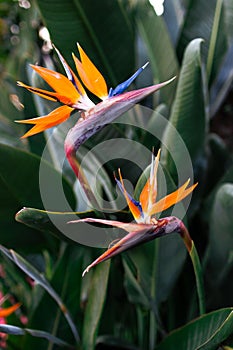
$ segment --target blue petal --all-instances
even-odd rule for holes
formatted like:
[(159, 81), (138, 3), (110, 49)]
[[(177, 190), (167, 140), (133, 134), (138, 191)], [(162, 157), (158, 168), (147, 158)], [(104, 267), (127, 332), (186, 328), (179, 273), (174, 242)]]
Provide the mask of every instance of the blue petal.
[(111, 88), (110, 88), (108, 97), (110, 97), (118, 95), (124, 92), (129, 86), (137, 77), (146, 67), (149, 63), (148, 61), (145, 65), (140, 68), (128, 79), (124, 82), (118, 85), (115, 89)]
[[(145, 217), (144, 216), (143, 210), (140, 202), (135, 200), (130, 194), (126, 191), (127, 196), (132, 203), (139, 209), (141, 218)], [(124, 195), (125, 193), (125, 192), (120, 181), (115, 177), (116, 182), (119, 188)]]

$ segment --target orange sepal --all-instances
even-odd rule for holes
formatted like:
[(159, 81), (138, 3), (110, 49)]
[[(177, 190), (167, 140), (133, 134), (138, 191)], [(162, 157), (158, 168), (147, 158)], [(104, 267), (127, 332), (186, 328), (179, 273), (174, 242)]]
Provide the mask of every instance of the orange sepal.
[(10, 315), (21, 306), (21, 303), (18, 303), (14, 305), (7, 308), (0, 309), (0, 317), (6, 317)]
[(63, 75), (57, 72), (50, 70), (46, 68), (34, 65), (30, 65), (58, 94), (64, 96), (65, 94), (66, 98), (70, 101), (70, 105), (75, 103), (79, 100), (80, 96), (80, 95), (70, 80)]
[(81, 62), (77, 58), (73, 53), (73, 57), (78, 73), (84, 84), (90, 91), (101, 99), (103, 100), (108, 97), (108, 92), (107, 85), (103, 76), (102, 75), (92, 62), (85, 53), (79, 44), (76, 45), (78, 45), (78, 49), (80, 54)]
[(152, 156), (152, 160), (151, 165), (150, 176), (141, 192), (140, 197), (139, 199), (142, 206), (143, 212), (147, 212), (150, 207), (155, 203), (157, 195), (157, 174), (160, 156), (161, 150), (160, 148), (155, 159), (153, 154)]
[(35, 124), (35, 126), (31, 128), (28, 132), (21, 137), (21, 138), (25, 138), (34, 135), (43, 131), (49, 128), (57, 125), (63, 122), (67, 119), (68, 119), (70, 115), (73, 110), (74, 109), (68, 106), (60, 106), (47, 115), (41, 117), (23, 120), (20, 120), (16, 121), (17, 123), (34, 124)]
[(193, 185), (187, 189), (186, 188), (188, 185), (190, 181), (190, 179), (188, 179), (180, 188), (168, 195), (161, 199), (156, 203), (154, 204), (149, 212), (149, 215), (152, 215), (165, 210), (182, 200), (192, 192), (197, 185), (199, 183), (197, 183)]
[(139, 199), (140, 202), (143, 210), (145, 212), (147, 211), (149, 199), (150, 187), (151, 187), (150, 184), (150, 178), (149, 178), (146, 183), (141, 192)]
[(72, 99), (67, 95), (62, 94), (62, 95), (56, 92), (53, 92), (29, 86), (21, 82), (17, 82), (17, 85), (25, 88), (31, 92), (36, 94), (39, 95), (39, 96), (52, 101), (57, 101), (67, 105), (71, 105), (74, 103)]

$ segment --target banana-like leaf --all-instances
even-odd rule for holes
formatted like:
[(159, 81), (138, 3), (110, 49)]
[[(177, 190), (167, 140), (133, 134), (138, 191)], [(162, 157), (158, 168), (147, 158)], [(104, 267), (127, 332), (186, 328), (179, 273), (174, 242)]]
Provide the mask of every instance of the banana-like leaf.
[[(181, 29), (180, 38), (178, 44), (178, 55), (180, 59), (183, 55), (185, 48), (190, 41), (196, 38), (200, 38), (204, 39), (203, 46), (203, 54), (205, 64), (208, 60), (208, 72), (209, 82), (211, 83), (215, 78), (222, 60), (227, 49), (227, 36), (225, 24), (225, 18), (226, 12), (224, 8), (224, 2), (221, 0), (211, 0), (207, 2), (200, 0), (195, 1), (190, 1), (185, 18), (182, 30)], [(219, 9), (221, 13), (218, 13)]]
[(33, 208), (27, 208), (25, 207), (19, 211), (16, 215), (16, 221), (17, 221), (37, 230), (38, 230), (47, 234), (51, 234), (60, 239), (70, 242), (74, 242), (72, 239), (72, 233), (74, 230), (66, 222), (77, 219), (77, 215), (79, 218), (83, 218), (91, 216), (95, 216), (95, 212), (91, 211), (83, 212), (72, 212), (68, 213), (64, 212), (50, 212)]
[(203, 78), (203, 69), (201, 57), (201, 47), (202, 39), (194, 39), (188, 46), (185, 52), (180, 73), (177, 90), (170, 117), (170, 124), (168, 124), (162, 139), (162, 159), (166, 168), (171, 175), (173, 179), (176, 179), (176, 168), (185, 179), (191, 177), (192, 165), (188, 161), (194, 161), (203, 150), (206, 130), (207, 115), (206, 117), (206, 89), (205, 82)]
[(204, 206), (205, 210), (204, 209), (205, 215), (207, 220), (210, 220), (210, 216), (211, 210), (213, 207), (214, 202), (218, 191), (221, 187), (224, 184), (229, 183), (233, 183), (233, 166), (230, 166), (224, 174), (217, 183), (204, 202)]
[(186, 325), (170, 333), (156, 348), (156, 350), (171, 350), (175, 349), (184, 350), (212, 350), (217, 349), (228, 336), (232, 334), (233, 324), (233, 308), (226, 308), (224, 309), (220, 309), (204, 315), (198, 318)]
[[(45, 244), (46, 240), (43, 235), (35, 235), (34, 231), (16, 222), (14, 218), (17, 211), (24, 206), (29, 206), (43, 208), (44, 206), (41, 197), (41, 190), (43, 185), (43, 193), (52, 200), (51, 208), (55, 210), (64, 210), (63, 203), (59, 198), (60, 194), (66, 195), (72, 209), (75, 205), (75, 200), (73, 192), (68, 182), (52, 166), (35, 155), (7, 145), (0, 145), (0, 195), (1, 199), (0, 208), (0, 219), (1, 225), (0, 229), (1, 235), (1, 243), (5, 245), (10, 246), (15, 249), (30, 249), (30, 252), (40, 249)], [(41, 166), (43, 169), (43, 181), (39, 181), (39, 177)], [(57, 185), (62, 183), (61, 189), (62, 191), (59, 195)]]
[(173, 44), (176, 46), (181, 26), (185, 17), (184, 3), (180, 0), (173, 2), (164, 2), (164, 11), (163, 16), (166, 24)]
[(115, 85), (131, 74), (134, 69), (134, 32), (129, 8), (127, 9), (118, 1), (110, 1), (106, 0), (95, 2), (91, 0), (68, 1), (58, 0), (55, 5), (53, 2), (44, 0), (37, 0), (38, 6), (45, 24), (51, 35), (51, 39), (63, 54), (68, 61), (70, 61), (71, 53), (76, 51), (75, 45), (78, 41), (90, 58), (94, 61), (98, 68), (106, 78), (109, 83)]
[[(150, 63), (155, 81), (163, 81), (167, 79), (177, 75), (179, 71), (179, 66), (174, 48), (171, 42), (163, 17), (157, 16), (152, 6), (148, 3), (143, 2), (139, 6), (137, 10), (137, 23), (140, 35), (141, 35), (146, 45), (148, 53)], [(176, 81), (173, 84), (169, 86), (164, 90), (160, 92), (161, 102), (171, 105), (173, 100), (176, 88)]]
[(128, 215), (128, 212), (120, 211), (115, 214), (111, 211), (102, 213), (92, 211), (78, 212), (52, 212), (31, 208), (23, 208), (16, 214), (16, 220), (30, 227), (38, 230), (46, 234), (52, 235), (62, 240), (75, 244), (79, 244), (99, 246), (107, 246), (116, 238), (113, 232), (109, 230), (98, 230), (98, 236), (96, 236), (95, 227), (89, 230), (83, 228), (84, 226), (80, 227), (76, 225), (67, 225), (68, 222), (89, 217), (96, 218), (104, 216), (111, 219), (117, 218), (124, 221)]
[(216, 286), (216, 293), (219, 287), (225, 290), (224, 300), (217, 292), (215, 298), (213, 292), (212, 299), (216, 302), (219, 298), (219, 304), (224, 306), (232, 303), (232, 291), (229, 285), (230, 273), (233, 266), (233, 229), (232, 222), (233, 200), (233, 183), (226, 183), (220, 187), (216, 194), (210, 218), (209, 250), (208, 258), (209, 284), (211, 287)]
[(84, 350), (94, 350), (100, 320), (103, 309), (106, 296), (108, 281), (110, 266), (110, 261), (107, 261), (97, 267), (93, 273), (93, 274), (90, 286), (90, 292), (88, 298), (88, 302), (86, 307), (84, 319), (83, 330), (82, 344)]

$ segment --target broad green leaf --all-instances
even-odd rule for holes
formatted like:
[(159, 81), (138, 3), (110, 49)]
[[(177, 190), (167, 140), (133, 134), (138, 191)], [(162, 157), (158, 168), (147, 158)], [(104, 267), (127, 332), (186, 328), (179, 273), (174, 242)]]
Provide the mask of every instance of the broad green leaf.
[(0, 246), (0, 252), (12, 261), (25, 273), (50, 294), (50, 295), (58, 305), (60, 309), (63, 313), (68, 323), (76, 341), (77, 343), (79, 340), (79, 336), (75, 325), (74, 324), (69, 312), (60, 297), (57, 293), (51, 286), (44, 276), (33, 266), (21, 256), (12, 250), (7, 249), (1, 245)]
[[(138, 248), (131, 250), (128, 254), (136, 268), (136, 274), (133, 279), (132, 271), (126, 274), (126, 280), (129, 297), (130, 300), (153, 309), (152, 304), (158, 304), (166, 300), (174, 285), (181, 271), (186, 255), (186, 250), (184, 245), (178, 234), (174, 234), (156, 240), (153, 242), (148, 243)], [(150, 294), (152, 283), (156, 286), (156, 291), (152, 297)]]
[(72, 51), (77, 52), (75, 46), (78, 41), (87, 54), (106, 78), (108, 82), (115, 85), (119, 83), (130, 75), (134, 68), (134, 36), (130, 13), (130, 8), (125, 8), (120, 1), (110, 1), (104, 0), (100, 2), (94, 2), (91, 0), (82, 0), (70, 2), (65, 2), (62, 0), (57, 1), (55, 6), (53, 2), (44, 0), (36, 0), (45, 25), (51, 34), (51, 39), (64, 55), (66, 59), (70, 61)]
[[(213, 291), (209, 302), (212, 308), (218, 307), (219, 304), (222, 307), (232, 304), (232, 291), (229, 285), (229, 282), (233, 265), (233, 232), (232, 221), (233, 199), (233, 183), (224, 183), (218, 189), (214, 198), (214, 202), (210, 213), (209, 224), (209, 245), (207, 265), (208, 274), (207, 277), (207, 285), (209, 289)], [(224, 297), (218, 290), (224, 290)]]
[(170, 333), (156, 348), (156, 350), (171, 350), (175, 349), (184, 350), (213, 350), (217, 349), (228, 336), (232, 334), (233, 324), (233, 308), (226, 308), (224, 309), (220, 309), (204, 315), (198, 318), (184, 326)]
[[(213, 70), (215, 62), (218, 58), (218, 56), (216, 60), (216, 57), (217, 41), (219, 34), (225, 30), (225, 24), (223, 21), (223, 14), (222, 14), (224, 10), (223, 7), (223, 0), (217, 0), (216, 3), (212, 29), (210, 39), (208, 52), (207, 63), (207, 76), (210, 82), (211, 75), (213, 75)], [(221, 45), (224, 43), (226, 47), (225, 50), (227, 50), (227, 37), (221, 37)], [(222, 52), (219, 52), (220, 55), (222, 56)], [(221, 51), (223, 51), (223, 48), (221, 48)], [(221, 20), (222, 18), (222, 22), (221, 24)], [(221, 62), (222, 58), (220, 58)]]
[(206, 103), (205, 98), (206, 88), (203, 76), (201, 54), (201, 47), (202, 39), (194, 39), (188, 46), (185, 52), (180, 73), (177, 90), (170, 117), (170, 124), (168, 124), (162, 139), (162, 160), (166, 168), (171, 175), (173, 179), (176, 179), (176, 168), (186, 179), (191, 176), (189, 167), (187, 162), (191, 159), (193, 163), (198, 155), (203, 151), (206, 128)]
[[(148, 121), (147, 128), (150, 132), (151, 133), (145, 133), (143, 129), (143, 132), (142, 143), (149, 149), (151, 150), (159, 148), (160, 141), (164, 132), (166, 128), (167, 124), (166, 120), (167, 120), (169, 115), (169, 111), (168, 107), (164, 104), (160, 104), (152, 113)], [(157, 137), (156, 138), (152, 135), (157, 135)]]
[(210, 95), (210, 117), (214, 117), (220, 108), (228, 94), (231, 88), (231, 86), (233, 79), (233, 67), (232, 63), (233, 47), (233, 40), (232, 43), (227, 52), (219, 68), (216, 78), (211, 86)]
[(19, 211), (16, 215), (16, 221), (17, 221), (37, 230), (38, 230), (47, 234), (51, 234), (60, 239), (70, 242), (77, 243), (72, 238), (72, 236), (75, 237), (76, 229), (73, 225), (68, 225), (67, 223), (78, 218), (92, 217), (97, 215), (93, 211), (81, 212), (72, 212), (68, 213), (64, 212), (50, 212), (33, 208), (27, 208), (25, 207)]
[[(179, 66), (177, 60), (176, 54), (171, 42), (166, 26), (162, 17), (157, 16), (152, 6), (149, 4), (142, 2), (141, 6), (139, 5), (137, 12), (137, 23), (139, 30), (139, 32), (143, 39), (146, 45), (148, 53), (149, 59), (152, 69), (154, 79), (156, 82), (161, 81), (165, 81), (177, 75), (179, 71)], [(171, 105), (174, 97), (176, 86), (176, 81), (169, 86), (160, 92), (162, 102), (168, 104), (166, 105)]]
[(52, 343), (57, 345), (65, 347), (65, 348), (74, 349), (74, 347), (66, 342), (57, 337), (56, 337), (49, 333), (39, 330), (32, 329), (26, 328), (22, 328), (11, 325), (5, 324), (1, 324), (0, 327), (0, 332), (2, 332), (11, 335), (16, 335), (16, 336), (28, 334), (34, 337), (37, 337), (46, 339)]
[[(14, 218), (16, 213), (24, 206), (29, 206), (43, 208), (41, 197), (42, 192), (47, 196), (54, 210), (58, 209), (63, 210), (66, 205), (61, 199), (65, 193), (70, 202), (71, 207), (74, 207), (75, 201), (72, 189), (65, 179), (46, 162), (40, 161), (39, 157), (24, 151), (4, 145), (0, 145), (0, 184), (1, 208), (0, 212), (1, 230), (1, 243), (13, 247), (11, 248), (27, 249), (30, 245), (30, 252), (32, 252), (32, 248), (37, 250), (46, 242), (45, 237), (36, 235), (33, 231), (16, 222)], [(58, 189), (57, 185), (62, 182), (63, 185), (61, 193), (58, 193)], [(41, 168), (42, 166), (43, 172), (41, 173)]]
[[(185, 49), (188, 43), (192, 40), (199, 37), (204, 39), (203, 46), (203, 50), (204, 62), (207, 63), (207, 58), (211, 49), (211, 61), (209, 58), (209, 73), (210, 81), (212, 81), (216, 75), (220, 64), (226, 52), (227, 48), (227, 38), (225, 24), (225, 12), (223, 7), (221, 12), (219, 20), (214, 22), (214, 19), (216, 11), (216, 4), (222, 2), (222, 0), (211, 0), (207, 2), (200, 0), (195, 1), (191, 1), (188, 7), (183, 27), (181, 32), (179, 41), (178, 46), (178, 54), (180, 58), (182, 57)], [(215, 35), (215, 40), (212, 36), (212, 47), (210, 48), (211, 34)]]
[(221, 187), (224, 184), (229, 183), (233, 183), (233, 166), (230, 166), (224, 174), (217, 183), (204, 202), (204, 209), (205, 207), (204, 213), (207, 220), (209, 220), (210, 216), (210, 213), (212, 208), (218, 191)]
[(24, 208), (18, 212), (16, 216), (16, 220), (28, 226), (44, 233), (49, 236), (52, 235), (62, 240), (75, 244), (80, 244), (98, 246), (106, 246), (112, 242), (112, 240), (116, 238), (114, 234), (111, 230), (99, 230), (97, 237), (95, 227), (85, 224), (82, 225), (78, 224), (68, 224), (68, 222), (88, 217), (97, 218), (105, 216), (106, 218), (113, 219), (117, 219), (124, 221), (128, 216), (126, 212), (122, 211), (117, 212), (116, 214), (110, 210), (110, 212), (97, 212), (92, 211), (80, 212), (55, 212), (45, 211), (33, 208)]
[(178, 0), (174, 2), (172, 1), (168, 1), (164, 2), (164, 11), (163, 16), (166, 24), (173, 44), (176, 44), (181, 26), (183, 22), (185, 16), (184, 15), (184, 1), (180, 0)]
[[(204, 187), (204, 195), (208, 194), (209, 195), (211, 191), (221, 179), (225, 172), (227, 168), (231, 163), (231, 157), (228, 151), (225, 143), (221, 137), (214, 133), (210, 133), (207, 138), (208, 156), (208, 165), (202, 173), (205, 173), (206, 179)], [(233, 177), (232, 180), (233, 182)]]
[[(128, 298), (131, 303), (136, 304), (142, 305), (148, 309), (151, 307), (152, 310), (154, 308), (152, 307), (151, 306), (149, 289), (147, 294), (147, 291), (142, 284), (138, 282), (138, 276), (135, 270), (135, 268), (134, 264), (132, 264), (133, 260), (131, 255), (130, 254), (128, 258), (128, 255), (124, 254), (123, 257), (123, 262), (125, 273), (125, 285), (127, 293)], [(141, 259), (138, 259), (137, 263), (135, 265), (140, 265)], [(134, 249), (138, 250), (138, 247)]]
[(110, 266), (110, 261), (106, 261), (95, 268), (93, 274), (89, 292), (87, 305), (85, 311), (83, 329), (82, 345), (84, 350), (92, 350), (95, 348), (96, 336), (97, 336), (100, 319), (104, 305), (107, 289), (108, 281)]

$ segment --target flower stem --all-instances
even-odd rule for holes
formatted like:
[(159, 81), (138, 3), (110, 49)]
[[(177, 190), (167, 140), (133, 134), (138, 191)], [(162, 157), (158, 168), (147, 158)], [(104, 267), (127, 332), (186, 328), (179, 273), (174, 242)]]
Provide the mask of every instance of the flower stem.
[(85, 175), (77, 159), (76, 154), (76, 149), (75, 144), (70, 144), (67, 146), (66, 144), (65, 148), (66, 156), (70, 164), (84, 191), (88, 199), (91, 204), (96, 210), (100, 209), (98, 202), (93, 192), (90, 187)]
[(180, 221), (180, 234), (185, 244), (191, 259), (195, 275), (197, 290), (197, 291), (199, 306), (200, 315), (204, 314), (205, 312), (205, 294), (204, 290), (203, 273), (202, 268), (198, 254), (194, 243), (190, 236), (188, 231), (182, 221)]

